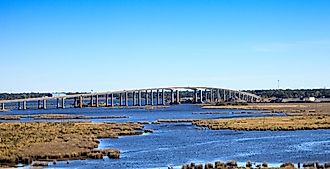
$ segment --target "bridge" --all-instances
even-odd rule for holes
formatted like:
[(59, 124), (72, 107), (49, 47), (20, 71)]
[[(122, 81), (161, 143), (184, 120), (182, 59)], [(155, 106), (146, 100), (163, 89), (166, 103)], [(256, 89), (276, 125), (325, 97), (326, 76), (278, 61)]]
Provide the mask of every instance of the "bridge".
[[(185, 101), (185, 99), (193, 103), (197, 104), (214, 103), (222, 101), (227, 102), (227, 101), (248, 102), (256, 102), (260, 101), (260, 97), (256, 95), (249, 93), (236, 90), (208, 87), (166, 87), (164, 88), (153, 88), (143, 89), (127, 90), (108, 92), (97, 92), (93, 93), (59, 96), (49, 97), (31, 98), (11, 100), (0, 100), (0, 110), (6, 110), (6, 107), (10, 109), (16, 108), (20, 110), (33, 109), (46, 109), (51, 106), (55, 108), (72, 108), (95, 107), (134, 106), (163, 105), (179, 104)], [(182, 97), (184, 94), (186, 97)]]

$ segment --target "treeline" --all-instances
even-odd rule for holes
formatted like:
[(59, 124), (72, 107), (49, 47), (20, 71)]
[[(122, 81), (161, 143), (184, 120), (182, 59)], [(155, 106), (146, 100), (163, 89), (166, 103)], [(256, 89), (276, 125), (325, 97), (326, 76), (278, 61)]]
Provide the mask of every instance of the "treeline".
[(10, 100), (19, 99), (30, 98), (43, 97), (47, 96), (48, 97), (52, 97), (52, 94), (50, 93), (0, 93), (0, 100)]
[(330, 89), (287, 89), (285, 90), (250, 90), (246, 91), (257, 95), (263, 97), (268, 98), (272, 97), (281, 98), (303, 98), (307, 97), (326, 98), (330, 98)]

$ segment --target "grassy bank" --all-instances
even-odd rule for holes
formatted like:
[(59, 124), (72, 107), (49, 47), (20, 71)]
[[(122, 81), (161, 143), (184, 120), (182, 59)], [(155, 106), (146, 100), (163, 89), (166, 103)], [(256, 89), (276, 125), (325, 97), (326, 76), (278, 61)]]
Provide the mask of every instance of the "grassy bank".
[(143, 125), (132, 123), (99, 123), (77, 122), (64, 122), (60, 123), (42, 122), (25, 122), (10, 123), (4, 122), (6, 123), (0, 123), (0, 166), (13, 166), (19, 163), (28, 164), (35, 160), (43, 160), (50, 161), (57, 160), (88, 159), (103, 158), (103, 155), (107, 155), (111, 158), (119, 158), (119, 151), (115, 149), (99, 150), (96, 149), (99, 143), (98, 138), (117, 138), (118, 136), (143, 134), (142, 132), (136, 130), (143, 130)]
[(217, 130), (225, 129), (238, 130), (270, 130), (274, 131), (281, 130), (301, 130), (324, 129), (330, 129), (330, 116), (276, 116), (272, 117), (267, 117), (245, 118), (223, 119), (200, 120), (191, 122), (195, 125), (202, 127), (206, 127), (210, 129)]
[(233, 109), (254, 110), (266, 110), (272, 112), (283, 112), (288, 114), (289, 115), (330, 115), (330, 103), (254, 103), (256, 104), (241, 105), (235, 106), (229, 105), (231, 106), (214, 106), (210, 105), (206, 106), (203, 106), (203, 108), (212, 109), (220, 109), (218, 108), (225, 109)]
[(90, 116), (76, 115), (58, 114), (39, 114), (37, 115), (2, 115), (0, 116), (0, 120), (19, 120), (22, 118), (31, 118), (37, 120), (48, 120), (52, 119), (54, 120), (71, 119), (105, 119), (122, 118), (130, 118), (127, 116)]

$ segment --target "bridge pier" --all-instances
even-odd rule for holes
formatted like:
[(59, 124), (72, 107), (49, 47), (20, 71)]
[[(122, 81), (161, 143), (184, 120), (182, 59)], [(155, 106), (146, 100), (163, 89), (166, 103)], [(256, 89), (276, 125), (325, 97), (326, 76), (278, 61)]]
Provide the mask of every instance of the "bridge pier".
[(125, 92), (125, 106), (128, 106), (128, 92)]
[(134, 107), (136, 104), (135, 100), (136, 102), (136, 92), (134, 90), (132, 93), (132, 103)]
[(194, 97), (193, 100), (194, 98), (194, 103), (197, 103), (198, 101), (197, 89), (195, 89), (194, 92)]
[(43, 109), (47, 109), (47, 100), (45, 98), (43, 101)]
[(138, 91), (138, 106), (142, 106), (142, 100), (141, 97), (142, 99), (141, 92), (142, 91)]
[(162, 89), (162, 105), (165, 105), (165, 91), (166, 90)]
[(38, 100), (37, 103), (37, 109), (41, 109), (41, 103), (40, 102), (42, 101)]
[(148, 90), (145, 90), (145, 105), (148, 105)]
[(202, 90), (199, 90), (200, 96), (200, 103), (203, 103), (203, 94)]
[(5, 104), (3, 103), (1, 103), (1, 110), (4, 111), (5, 109)]
[(227, 90), (223, 89), (223, 99), (225, 103), (227, 100), (226, 91)]
[(217, 89), (217, 102), (220, 102), (221, 100), (220, 91), (221, 90)]
[(77, 108), (78, 106), (77, 99), (78, 98), (74, 97), (74, 108)]
[(156, 98), (156, 105), (159, 105), (159, 89), (157, 89)]
[(111, 107), (115, 106), (114, 105), (114, 94), (110, 94), (111, 103)]
[(83, 96), (80, 96), (79, 101), (79, 107), (82, 108), (83, 108)]
[(122, 93), (119, 93), (119, 106), (122, 106)]
[(108, 107), (109, 105), (109, 97), (107, 93), (105, 96), (105, 106)]
[(23, 110), (26, 110), (27, 108), (27, 102), (25, 101), (23, 101)]
[(151, 90), (151, 105), (154, 105), (153, 94), (153, 90)]
[(95, 107), (99, 107), (99, 95), (96, 95), (95, 98)]
[(93, 95), (91, 95), (90, 98), (90, 106), (93, 107), (94, 105)]
[(65, 107), (65, 98), (63, 96), (62, 101), (62, 109), (66, 108)]
[(171, 104), (174, 104), (175, 100), (174, 102), (174, 90), (172, 88), (171, 93)]
[(59, 109), (60, 107), (59, 98), (56, 99), (57, 104), (56, 108)]
[(179, 90), (176, 90), (176, 103), (179, 104), (180, 104), (180, 94)]
[(214, 98), (213, 89), (210, 89), (210, 102), (213, 103), (214, 102)]
[(204, 92), (205, 98), (205, 102), (208, 102), (208, 96), (207, 89), (205, 89)]

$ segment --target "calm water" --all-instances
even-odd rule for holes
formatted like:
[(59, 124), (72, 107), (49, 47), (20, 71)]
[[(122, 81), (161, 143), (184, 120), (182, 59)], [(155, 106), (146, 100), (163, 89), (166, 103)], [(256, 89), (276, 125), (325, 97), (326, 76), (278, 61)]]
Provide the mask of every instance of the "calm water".
[[(288, 131), (279, 131), (275, 132), (267, 131), (238, 131), (224, 130), (214, 131), (200, 128), (193, 126), (189, 123), (163, 123), (159, 125), (145, 125), (145, 128), (154, 129), (154, 133), (137, 136), (127, 136), (116, 139), (102, 139), (99, 148), (117, 148), (121, 150), (121, 158), (117, 160), (105, 158), (102, 160), (95, 160), (71, 161), (69, 165), (62, 161), (55, 166), (51, 166), (48, 168), (167, 168), (167, 166), (173, 166), (177, 168), (184, 163), (192, 162), (212, 162), (218, 160), (226, 161), (229, 160), (236, 160), (243, 163), (248, 160), (259, 162), (266, 161), (275, 166), (280, 163), (289, 161), (294, 162), (318, 161), (323, 162), (330, 161), (330, 130)], [(264, 116), (263, 114), (251, 114), (249, 113), (237, 114), (241, 110), (201, 109), (200, 107), (192, 105), (180, 105), (167, 108), (151, 110), (137, 109), (86, 108), (82, 109), (35, 110), (7, 112), (4, 114), (20, 114), (24, 113), (29, 114), (52, 113), (74, 114), (98, 116), (111, 115), (126, 115), (130, 117), (126, 119), (96, 119), (92, 121), (154, 121), (158, 119), (179, 118), (220, 118), (241, 117)], [(225, 114), (192, 114), (198, 112), (225, 112)], [(32, 119), (22, 119), (28, 121)]]

